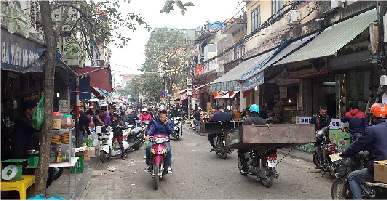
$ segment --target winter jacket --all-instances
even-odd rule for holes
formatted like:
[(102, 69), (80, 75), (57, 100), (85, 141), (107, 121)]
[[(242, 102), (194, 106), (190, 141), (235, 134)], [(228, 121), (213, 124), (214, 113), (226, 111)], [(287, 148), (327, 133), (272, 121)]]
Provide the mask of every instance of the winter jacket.
[(353, 109), (355, 110), (351, 110), (345, 114), (345, 116), (341, 118), (341, 121), (345, 123), (345, 122), (349, 122), (349, 129), (350, 133), (364, 133), (365, 129), (365, 126), (366, 128), (368, 124), (368, 120), (367, 117), (365, 113), (357, 109)]
[(314, 124), (315, 126), (315, 130), (319, 130), (322, 129), (322, 128), (330, 125), (331, 120), (328, 114), (325, 115), (327, 116), (323, 116), (318, 113), (314, 115), (313, 116), (311, 120), (311, 124)]
[(198, 121), (200, 121), (200, 115), (201, 117), (200, 112), (201, 111), (196, 111), (194, 114), (194, 119)]
[(214, 116), (209, 119), (209, 122), (230, 122), (231, 120), (231, 118), (229, 114), (224, 112), (218, 111), (214, 114)]
[(259, 114), (252, 114), (251, 116), (246, 119), (243, 123), (243, 125), (265, 125), (267, 123), (266, 120), (260, 117), (259, 118)]
[(166, 126), (163, 122), (159, 121), (161, 120), (157, 117), (155, 118), (154, 118), (151, 124), (147, 133), (147, 135), (152, 135), (156, 134), (163, 135), (167, 135), (167, 136), (173, 133), (174, 125), (172, 121), (168, 120), (168, 122)]
[(113, 132), (113, 136), (122, 136), (122, 128), (124, 124), (121, 120), (113, 120), (111, 124), (111, 125)]
[(147, 114), (143, 115), (145, 114), (141, 114), (139, 120), (144, 121), (150, 121), (152, 118), (150, 114), (148, 112)]
[(366, 128), (364, 134), (362, 135), (341, 154), (344, 156), (349, 157), (354, 156), (361, 151), (368, 149), (369, 153), (369, 168), (372, 173), (374, 169), (373, 166), (374, 161), (387, 160), (387, 123), (384, 119), (384, 121), (380, 121), (377, 125), (370, 126)]
[(13, 145), (12, 143), (13, 158), (20, 159), (24, 159), (28, 158), (27, 151), (32, 149), (39, 150), (39, 134), (34, 128), (32, 124), (32, 120), (24, 114), (15, 122), (14, 133), (13, 131), (12, 141)]

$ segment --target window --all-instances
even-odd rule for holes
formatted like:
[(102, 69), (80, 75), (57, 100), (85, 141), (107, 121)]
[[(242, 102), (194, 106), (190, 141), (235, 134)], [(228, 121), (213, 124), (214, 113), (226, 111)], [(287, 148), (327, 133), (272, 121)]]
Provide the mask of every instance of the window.
[(251, 11), (251, 31), (253, 31), (257, 29), (261, 23), (260, 8), (260, 6), (257, 7)]
[(280, 10), (281, 10), (280, 13), (284, 13), (283, 12), (282, 8), (284, 7), (284, 0), (272, 0), (272, 15), (274, 15)]

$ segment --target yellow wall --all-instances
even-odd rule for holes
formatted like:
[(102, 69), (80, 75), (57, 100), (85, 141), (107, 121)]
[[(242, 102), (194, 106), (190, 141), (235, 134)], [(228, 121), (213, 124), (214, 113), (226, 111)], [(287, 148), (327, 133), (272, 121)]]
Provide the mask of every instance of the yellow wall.
[[(267, 28), (262, 30), (252, 37), (246, 44), (246, 53), (248, 53), (254, 49), (258, 47), (264, 47), (269, 49), (265, 49), (263, 48), (259, 50), (265, 51), (277, 46), (279, 44), (274, 44), (268, 45), (274, 39), (286, 33), (291, 27), (287, 23), (288, 17), (286, 14), (283, 18)], [(251, 11), (260, 5), (261, 19), (261, 25), (272, 15), (272, 1), (251, 1), (247, 3), (247, 34), (251, 34)], [(313, 19), (318, 11), (314, 11), (308, 16), (307, 16), (313, 9), (316, 5), (311, 1), (309, 4), (299, 9), (301, 21), (302, 24), (307, 22)], [(283, 5), (289, 4), (289, 1), (285, 0)], [(307, 34), (308, 30), (302, 30)]]

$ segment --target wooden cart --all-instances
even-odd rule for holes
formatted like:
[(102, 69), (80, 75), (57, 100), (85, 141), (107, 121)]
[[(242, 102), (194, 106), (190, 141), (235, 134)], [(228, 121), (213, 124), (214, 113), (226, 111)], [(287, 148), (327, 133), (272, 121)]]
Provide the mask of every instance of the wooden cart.
[(221, 122), (223, 123), (217, 122), (206, 122), (202, 124), (203, 126), (203, 133), (206, 134), (215, 134), (222, 133), (222, 125), (225, 133), (229, 133), (233, 130), (237, 129), (241, 126), (243, 122), (239, 122), (233, 121), (231, 122)]
[(271, 125), (244, 125), (238, 129), (235, 129), (234, 131), (227, 134), (228, 141), (230, 142), (230, 148), (235, 149), (251, 149), (258, 150), (275, 149), (279, 149), (285, 147), (293, 147), (298, 145), (310, 143), (315, 141), (315, 131), (314, 125), (284, 124), (275, 124)]

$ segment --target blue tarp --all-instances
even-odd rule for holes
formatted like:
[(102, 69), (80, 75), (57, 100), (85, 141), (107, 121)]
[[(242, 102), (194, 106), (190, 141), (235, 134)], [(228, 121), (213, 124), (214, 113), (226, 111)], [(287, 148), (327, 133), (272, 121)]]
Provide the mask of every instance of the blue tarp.
[[(80, 100), (87, 100), (91, 99), (91, 92), (90, 81), (90, 77), (88, 76), (84, 76), (86, 77), (80, 78), (79, 86), (80, 94), (79, 96)], [(75, 85), (73, 85), (72, 88), (72, 92), (70, 96), (71, 100), (75, 101), (75, 95), (76, 95), (74, 91), (75, 91)]]

